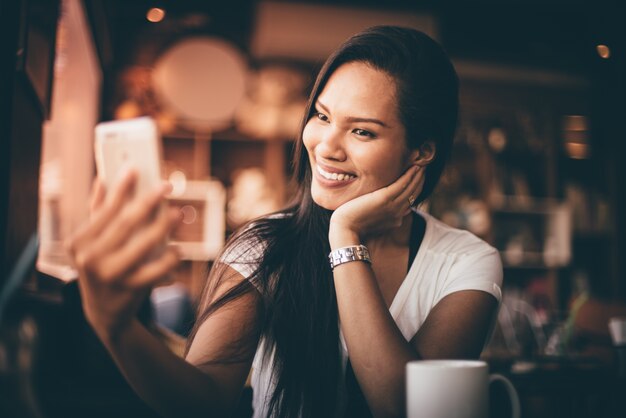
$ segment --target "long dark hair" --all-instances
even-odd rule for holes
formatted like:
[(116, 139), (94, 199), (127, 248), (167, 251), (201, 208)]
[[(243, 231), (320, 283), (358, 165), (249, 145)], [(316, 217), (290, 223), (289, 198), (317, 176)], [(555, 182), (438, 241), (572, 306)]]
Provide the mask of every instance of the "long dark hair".
[[(338, 384), (341, 380), (341, 356), (337, 304), (332, 275), (327, 258), (330, 249), (327, 237), (331, 212), (317, 205), (311, 198), (312, 173), (307, 153), (300, 134), (293, 155), (294, 179), (297, 184), (297, 192), (292, 202), (278, 215), (255, 220), (236, 233), (225, 247), (221, 260), (229, 260), (229, 254), (237, 253), (238, 261), (251, 263), (253, 272), (248, 278), (214, 301), (213, 292), (219, 282), (224, 279), (224, 263), (214, 263), (203, 296), (196, 325), (187, 341), (191, 342), (200, 324), (215, 311), (247, 292), (259, 291), (261, 295), (261, 324), (259, 332), (265, 343), (264, 361), (270, 361), (275, 388), (269, 403), (271, 417), (312, 417), (335, 416), (338, 408), (339, 392)], [(442, 48), (427, 35), (412, 29), (388, 26), (378, 26), (366, 30), (350, 38), (329, 57), (320, 71), (309, 98), (300, 133), (313, 114), (314, 104), (332, 73), (341, 65), (350, 62), (363, 62), (392, 76), (400, 118), (406, 130), (408, 148), (418, 149), (428, 142), (436, 148), (435, 158), (427, 167), (425, 185), (419, 201), (426, 199), (432, 192), (440, 177), (451, 150), (458, 112), (458, 80), (453, 67)], [(251, 335), (216, 362), (242, 361), (254, 354), (258, 334), (251, 331)]]

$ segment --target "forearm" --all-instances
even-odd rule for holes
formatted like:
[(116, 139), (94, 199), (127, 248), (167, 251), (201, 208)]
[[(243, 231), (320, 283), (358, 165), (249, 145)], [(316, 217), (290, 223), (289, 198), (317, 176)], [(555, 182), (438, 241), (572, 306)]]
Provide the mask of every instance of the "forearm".
[(164, 417), (179, 417), (208, 416), (215, 417), (226, 416), (227, 403), (220, 394), (218, 385), (211, 377), (173, 353), (141, 324), (135, 320), (126, 328), (113, 338), (101, 338), (120, 370), (136, 393), (151, 407)]
[(404, 338), (389, 312), (381, 294), (370, 266), (362, 262), (351, 262), (337, 267), (334, 272), (335, 285), (342, 331), (347, 345), (351, 363), (364, 394), (367, 399), (374, 416), (401, 416), (404, 408), (405, 391), (404, 370), (407, 362), (418, 358), (418, 354)]

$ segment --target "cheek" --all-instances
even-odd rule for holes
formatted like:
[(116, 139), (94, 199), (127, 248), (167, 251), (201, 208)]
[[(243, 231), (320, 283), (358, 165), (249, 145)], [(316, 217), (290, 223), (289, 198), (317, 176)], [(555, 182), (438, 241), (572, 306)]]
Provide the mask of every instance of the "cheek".
[[(363, 156), (364, 160), (368, 162), (362, 166), (363, 172), (366, 176), (368, 180), (368, 184), (372, 187), (380, 188), (390, 184), (400, 177), (406, 168), (405, 159), (400, 155), (390, 156), (389, 149), (371, 152)], [(380, 157), (386, 155), (386, 157)]]
[(303, 144), (309, 153), (312, 153), (315, 147), (316, 143), (315, 138), (316, 138), (314, 125), (309, 121), (305, 126), (302, 135)]

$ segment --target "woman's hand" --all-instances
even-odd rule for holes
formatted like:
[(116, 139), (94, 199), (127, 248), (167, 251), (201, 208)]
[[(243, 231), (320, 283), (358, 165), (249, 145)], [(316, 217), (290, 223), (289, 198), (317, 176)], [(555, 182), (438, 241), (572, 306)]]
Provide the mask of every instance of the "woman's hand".
[(425, 168), (414, 164), (406, 172), (390, 185), (358, 197), (343, 204), (332, 213), (330, 224), (329, 237), (331, 248), (361, 243), (369, 237), (401, 225), (402, 221), (411, 211), (410, 201), (414, 201), (420, 194), (423, 188)]
[(170, 271), (177, 266), (179, 259), (177, 251), (173, 248), (165, 248), (163, 244), (167, 236), (178, 223), (179, 213), (174, 209), (159, 209), (170, 186), (164, 184), (161, 188), (143, 196), (133, 197), (133, 192), (137, 179), (137, 172), (130, 171), (107, 193), (100, 181), (96, 180), (92, 191), (90, 220), (67, 242), (66, 246), (79, 275), (79, 285), (84, 313), (88, 321), (101, 338), (111, 338), (131, 322), (143, 300), (149, 293), (151, 287), (165, 279)]

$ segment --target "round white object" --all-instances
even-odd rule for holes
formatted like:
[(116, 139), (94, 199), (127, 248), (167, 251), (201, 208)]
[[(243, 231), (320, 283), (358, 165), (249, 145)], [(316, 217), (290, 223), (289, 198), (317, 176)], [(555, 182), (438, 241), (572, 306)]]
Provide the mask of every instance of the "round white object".
[(238, 49), (224, 40), (205, 36), (188, 38), (176, 44), (165, 52), (157, 62), (152, 74), (153, 85), (156, 93), (163, 105), (176, 114), (181, 124), (192, 130), (206, 132), (224, 129), (231, 124), (236, 109), (245, 92), (247, 69), (246, 60)]

